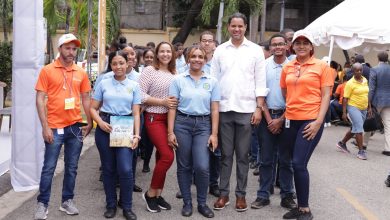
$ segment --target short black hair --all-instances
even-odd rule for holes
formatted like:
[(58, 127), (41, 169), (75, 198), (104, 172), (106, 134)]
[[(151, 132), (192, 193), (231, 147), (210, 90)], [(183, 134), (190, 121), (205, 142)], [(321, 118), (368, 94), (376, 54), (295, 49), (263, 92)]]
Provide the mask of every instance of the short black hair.
[(243, 14), (239, 12), (235, 12), (235, 13), (230, 16), (229, 15), (228, 22), (229, 26), (233, 18), (241, 18), (244, 22), (245, 25), (247, 25), (247, 17)]
[(355, 58), (355, 62), (361, 63), (365, 63), (365, 60), (363, 55), (356, 55)]
[(273, 35), (272, 35), (269, 40), (268, 43), (268, 45), (270, 45), (273, 38), (275, 38), (280, 37), (284, 39), (285, 43), (287, 43), (287, 39), (286, 39), (285, 35), (278, 33)]
[(377, 56), (379, 61), (382, 62), (388, 62), (388, 56), (387, 52), (383, 51), (382, 51), (380, 52), (379, 52)]

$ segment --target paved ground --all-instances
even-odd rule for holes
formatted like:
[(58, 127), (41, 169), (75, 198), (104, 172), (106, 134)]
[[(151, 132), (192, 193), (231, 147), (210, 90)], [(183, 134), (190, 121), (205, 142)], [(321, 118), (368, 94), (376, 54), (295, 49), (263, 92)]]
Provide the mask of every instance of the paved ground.
[[(326, 128), (321, 141), (314, 153), (309, 165), (311, 176), (311, 186), (310, 203), (315, 219), (354, 219), (390, 219), (390, 188), (385, 187), (383, 182), (390, 169), (390, 158), (381, 154), (383, 147), (383, 135), (376, 134), (372, 137), (368, 149), (368, 161), (358, 160), (355, 155), (358, 151), (349, 143), (352, 154), (345, 154), (336, 151), (335, 144), (344, 134), (347, 128), (343, 127)], [(75, 199), (80, 211), (80, 216), (69, 217), (58, 211), (62, 181), (62, 174), (58, 175), (53, 182), (51, 201), (49, 211), (49, 219), (105, 219), (102, 215), (104, 211), (104, 194), (101, 182), (98, 181), (99, 157), (91, 136), (86, 145), (92, 146), (83, 155), (79, 165), (79, 173), (77, 181)], [(153, 214), (147, 212), (140, 193), (133, 193), (133, 209), (139, 219), (184, 219), (180, 214), (182, 202), (174, 197), (178, 189), (174, 166), (169, 171), (163, 196), (172, 204), (174, 210)], [(32, 219), (36, 201), (36, 196), (35, 192), (23, 193), (15, 193), (11, 191), (0, 197), (0, 215), (7, 219)], [(279, 206), (278, 189), (271, 199), (271, 205), (259, 210), (250, 209), (243, 213), (236, 212), (232, 204), (223, 210), (215, 213), (215, 219), (279, 219), (287, 211)], [(255, 201), (258, 185), (257, 178), (251, 174), (248, 182), (247, 199), (248, 203)], [(145, 189), (150, 183), (151, 175), (140, 172), (142, 161), (140, 161), (137, 171), (137, 184)], [(235, 200), (234, 195), (235, 177), (232, 177), (231, 192), (230, 197), (234, 205)], [(195, 209), (192, 219), (203, 219)], [(215, 198), (209, 194), (208, 203), (211, 207)], [(21, 202), (14, 210), (10, 208), (17, 201)], [(115, 219), (124, 219), (119, 211)], [(193, 202), (196, 207), (196, 202), (194, 198)], [(0, 179), (8, 178), (3, 176)]]

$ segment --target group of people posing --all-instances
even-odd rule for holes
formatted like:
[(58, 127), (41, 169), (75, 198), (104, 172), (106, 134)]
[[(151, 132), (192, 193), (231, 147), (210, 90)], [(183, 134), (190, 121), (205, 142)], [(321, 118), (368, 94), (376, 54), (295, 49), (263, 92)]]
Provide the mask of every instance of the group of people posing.
[[(246, 193), (249, 165), (249, 154), (253, 129), (261, 146), (260, 163), (260, 181), (256, 199), (249, 206), (255, 210), (270, 204), (270, 196), (276, 174), (275, 169), (278, 163), (281, 201), (280, 205), (290, 210), (282, 217), (286, 219), (313, 219), (309, 206), (309, 173), (307, 167), (309, 160), (321, 137), (324, 126), (324, 119), (329, 107), (331, 91), (334, 81), (334, 74), (326, 63), (314, 57), (313, 37), (302, 29), (293, 35), (275, 34), (269, 40), (269, 46), (272, 56), (266, 59), (260, 46), (246, 39), (247, 18), (242, 13), (235, 13), (228, 18), (229, 41), (216, 47), (214, 33), (206, 31), (201, 34), (199, 43), (186, 49), (184, 63), (177, 60), (175, 46), (167, 42), (161, 42), (154, 49), (146, 50), (143, 54), (145, 63), (140, 74), (135, 69), (136, 51), (128, 44), (120, 50), (111, 52), (108, 57), (108, 71), (95, 82), (92, 100), (89, 95), (91, 88), (86, 73), (73, 63), (80, 41), (71, 34), (63, 35), (59, 41), (59, 58), (42, 69), (36, 86), (37, 94), (37, 108), (42, 125), (46, 149), (35, 219), (47, 219), (52, 178), (62, 143), (65, 148), (65, 168), (62, 201), (60, 209), (70, 215), (79, 214), (73, 200), (77, 166), (83, 139), (91, 131), (93, 119), (97, 124), (95, 139), (101, 162), (102, 176), (106, 198), (106, 209), (103, 214), (107, 218), (116, 217), (117, 207), (122, 208), (125, 219), (138, 219), (132, 208), (132, 195), (135, 185), (136, 150), (139, 144), (148, 145), (149, 159), (154, 145), (156, 160), (150, 185), (143, 195), (148, 212), (157, 212), (171, 209), (171, 205), (162, 197), (167, 173), (176, 157), (177, 169), (177, 179), (183, 203), (181, 215), (188, 217), (193, 214), (193, 202), (191, 196), (191, 183), (196, 185), (197, 211), (206, 218), (214, 217), (214, 210), (221, 210), (230, 204), (230, 180), (235, 154), (236, 168), (235, 209), (239, 212), (247, 211)], [(111, 120), (112, 116), (128, 116), (133, 118), (134, 124), (132, 143), (129, 147), (110, 147)], [(212, 208), (208, 207), (206, 200), (208, 189), (210, 193), (218, 197)], [(87, 120), (87, 124), (80, 123), (80, 96)], [(149, 172), (148, 162), (143, 166), (143, 171)], [(119, 198), (116, 191), (117, 183), (120, 189)]]

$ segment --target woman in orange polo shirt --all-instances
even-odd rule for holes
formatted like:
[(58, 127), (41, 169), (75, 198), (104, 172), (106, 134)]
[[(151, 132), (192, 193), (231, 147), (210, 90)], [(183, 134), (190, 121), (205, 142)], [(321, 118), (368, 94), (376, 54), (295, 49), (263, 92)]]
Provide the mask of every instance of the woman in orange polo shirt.
[(296, 58), (284, 66), (282, 71), (280, 83), (282, 92), (286, 99), (285, 126), (281, 135), (281, 148), (288, 148), (292, 154), (292, 163), (294, 171), (294, 179), (298, 203), (298, 207), (291, 210), (282, 217), (285, 219), (312, 219), (313, 217), (308, 204), (309, 192), (309, 173), (307, 167), (310, 158), (316, 146), (320, 140), (323, 130), (323, 124), (325, 115), (329, 106), (330, 96), (330, 89), (334, 82), (332, 73), (329, 66), (325, 62), (315, 58), (314, 57), (313, 37), (303, 29), (295, 33), (292, 43), (292, 48), (296, 54)]

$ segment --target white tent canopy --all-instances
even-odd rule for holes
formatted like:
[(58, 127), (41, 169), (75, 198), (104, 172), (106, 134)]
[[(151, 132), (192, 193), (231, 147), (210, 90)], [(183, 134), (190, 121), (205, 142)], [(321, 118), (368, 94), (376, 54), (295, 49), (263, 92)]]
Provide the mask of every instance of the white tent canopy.
[(312, 33), (316, 45), (318, 46), (322, 44), (331, 46), (331, 51), (334, 43), (342, 49), (346, 50), (354, 48), (355, 51), (361, 53), (366, 53), (370, 50), (375, 50), (377, 51), (390, 49), (390, 27), (389, 23), (390, 17), (390, 0), (346, 0), (341, 3), (308, 25), (305, 29)]

